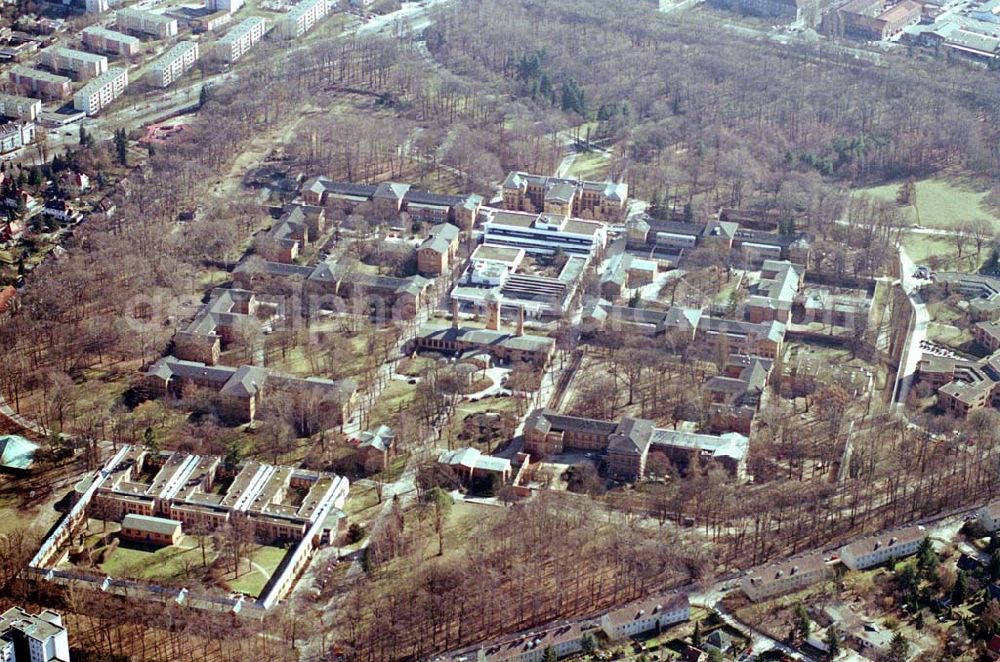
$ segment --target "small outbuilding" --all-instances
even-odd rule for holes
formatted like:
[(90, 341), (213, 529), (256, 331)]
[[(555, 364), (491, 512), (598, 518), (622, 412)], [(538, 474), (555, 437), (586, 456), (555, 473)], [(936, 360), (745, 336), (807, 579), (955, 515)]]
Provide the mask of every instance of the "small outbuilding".
[(174, 520), (151, 516), (132, 514), (127, 514), (123, 519), (121, 525), (121, 538), (146, 544), (162, 546), (173, 545), (179, 541), (182, 531), (182, 522)]
[(29, 471), (34, 463), (35, 454), (39, 447), (24, 437), (17, 435), (0, 435), (0, 469), (14, 473), (20, 473)]

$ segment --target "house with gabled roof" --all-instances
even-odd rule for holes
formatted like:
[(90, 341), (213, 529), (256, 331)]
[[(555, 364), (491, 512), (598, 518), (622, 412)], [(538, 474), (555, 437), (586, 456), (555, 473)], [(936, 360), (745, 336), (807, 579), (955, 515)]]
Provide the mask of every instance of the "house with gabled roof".
[(690, 618), (690, 603), (687, 595), (679, 593), (670, 593), (663, 595), (659, 595), (637, 601), (605, 613), (600, 620), (601, 629), (610, 641), (614, 641), (639, 635), (685, 621)]
[(626, 183), (606, 181), (602, 182), (528, 174), (524, 172), (512, 171), (507, 176), (502, 185), (503, 204), (505, 209), (538, 213), (548, 213), (607, 221), (615, 221), (623, 218), (627, 209), (629, 189)]
[(460, 230), (454, 225), (446, 222), (434, 226), (429, 230), (427, 238), (423, 241), (417, 249), (417, 267), (420, 274), (429, 277), (439, 276), (448, 272), (456, 256), (459, 244)]

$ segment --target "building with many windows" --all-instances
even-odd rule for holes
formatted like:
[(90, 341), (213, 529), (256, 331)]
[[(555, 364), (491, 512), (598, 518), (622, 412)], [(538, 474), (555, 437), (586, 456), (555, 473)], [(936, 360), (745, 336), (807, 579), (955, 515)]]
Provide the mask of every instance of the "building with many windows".
[(255, 44), (262, 39), (267, 30), (266, 21), (259, 17), (251, 17), (242, 21), (231, 29), (213, 44), (212, 51), (216, 58), (229, 63), (235, 62), (240, 58)]
[(10, 68), (9, 74), (11, 82), (19, 92), (38, 95), (44, 99), (55, 100), (61, 100), (68, 96), (72, 90), (71, 82), (69, 78), (44, 71), (20, 65)]
[(197, 43), (192, 41), (181, 41), (171, 48), (151, 65), (146, 74), (148, 81), (155, 87), (167, 87), (179, 78), (192, 67), (199, 57), (199, 48)]
[(337, 475), (251, 461), (239, 467), (227, 467), (220, 457), (167, 451), (156, 453), (132, 446), (120, 462), (115, 465), (96, 494), (96, 501), (111, 518), (121, 518), (123, 531), (127, 526), (129, 538), (157, 544), (174, 544), (184, 527), (217, 530), (239, 517), (251, 522), (256, 538), (265, 542), (303, 540), (312, 524), (323, 521), (331, 506), (341, 508), (349, 492), (349, 480)]
[(221, 11), (226, 11), (232, 14), (239, 10), (243, 6), (244, 2), (243, 0), (207, 0), (206, 6), (209, 10), (214, 12)]
[(107, 12), (110, 8), (109, 0), (85, 0), (85, 9), (87, 13), (102, 13)]
[(330, 9), (328, 0), (302, 0), (287, 13), (276, 21), (277, 36), (286, 40), (296, 39), (302, 36), (312, 29), (315, 24), (328, 15)]
[(483, 243), (498, 246), (505, 246), (524, 249), (528, 253), (551, 255), (561, 251), (567, 255), (592, 255), (604, 248), (607, 242), (606, 227), (601, 223), (573, 218), (563, 215), (548, 213), (541, 214), (498, 210), (487, 210), (487, 219), (483, 225)]
[(0, 116), (29, 121), (33, 121), (37, 119), (38, 115), (41, 111), (41, 101), (36, 99), (5, 94), (0, 94)]
[(568, 216), (583, 217), (607, 221), (623, 219), (627, 210), (628, 185), (624, 183), (587, 181), (583, 180), (535, 175), (522, 172), (510, 172), (504, 182), (502, 188), (503, 204), (505, 209), (518, 211), (539, 212)]
[(807, 587), (829, 578), (833, 575), (825, 562), (822, 553), (814, 553), (797, 558), (779, 562), (751, 571), (741, 580), (740, 587), (751, 601), (758, 601), (801, 590)]
[(124, 93), (129, 83), (128, 72), (125, 68), (113, 67), (104, 74), (92, 80), (74, 94), (73, 99), (74, 108), (83, 112), (88, 116), (93, 116), (106, 107)]
[(48, 610), (41, 611), (38, 615), (31, 614), (19, 607), (12, 607), (0, 615), (0, 660), (7, 662), (68, 662), (70, 657), (67, 632), (58, 613)]
[(610, 641), (633, 637), (662, 628), (690, 619), (690, 604), (687, 595), (679, 593), (672, 593), (648, 598), (605, 613), (600, 620), (601, 628)]
[(912, 526), (906, 528), (866, 537), (844, 546), (840, 550), (840, 558), (844, 565), (853, 570), (860, 570), (875, 566), (892, 559), (897, 559), (917, 553), (920, 544), (927, 535), (923, 526)]
[(665, 453), (674, 465), (683, 469), (693, 462), (712, 459), (740, 480), (745, 476), (749, 439), (740, 433), (730, 432), (720, 435), (699, 434), (668, 429), (655, 428), (651, 420), (626, 416), (617, 421), (606, 421), (595, 419), (561, 415), (547, 409), (536, 409), (526, 419), (524, 427), (524, 449), (534, 457), (542, 457), (567, 451), (589, 451), (603, 454), (607, 461), (609, 472), (614, 478), (637, 479), (644, 475), (647, 458), (652, 449)]
[(151, 12), (132, 9), (123, 9), (116, 12), (116, 27), (125, 33), (148, 35), (160, 39), (176, 36), (178, 32), (177, 19)]
[(141, 50), (141, 41), (136, 37), (102, 27), (98, 25), (93, 25), (85, 28), (81, 31), (81, 37), (84, 45), (94, 51), (116, 55), (129, 56), (137, 55)]
[(32, 122), (22, 122), (18, 121), (5, 124), (0, 124), (0, 153), (6, 153), (17, 150), (33, 142), (35, 137), (35, 124)]
[(56, 46), (52, 46), (42, 51), (39, 56), (39, 62), (53, 71), (59, 73), (67, 72), (73, 74), (78, 80), (87, 80), (104, 74), (108, 68), (107, 56)]

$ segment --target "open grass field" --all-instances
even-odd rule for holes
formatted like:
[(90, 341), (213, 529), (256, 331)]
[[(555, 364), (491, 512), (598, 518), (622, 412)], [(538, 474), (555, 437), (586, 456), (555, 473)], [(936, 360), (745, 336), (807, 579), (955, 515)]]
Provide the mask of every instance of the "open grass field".
[(606, 179), (610, 168), (610, 160), (605, 154), (598, 152), (578, 154), (568, 170), (568, 176), (589, 180), (602, 181)]
[(235, 578), (226, 577), (226, 581), (231, 589), (255, 597), (259, 597), (267, 583), (274, 574), (289, 551), (276, 546), (259, 545), (253, 551), (250, 559), (251, 571), (241, 573), (239, 577)]
[[(946, 237), (915, 233), (903, 233), (902, 238), (902, 244), (908, 254), (915, 264), (928, 264), (934, 270), (976, 271), (979, 267), (976, 260), (975, 251), (967, 249), (959, 260), (955, 244)], [(983, 259), (989, 256), (983, 254)]]
[[(202, 568), (201, 552), (194, 540), (184, 536), (178, 545), (159, 548), (138, 545), (123, 541), (105, 560), (100, 566), (102, 571), (113, 577), (165, 581), (180, 581), (192, 576)], [(210, 564), (213, 559), (213, 554), (209, 553), (207, 558)]]
[[(980, 219), (985, 219), (992, 222), (996, 230), (1000, 230), (1000, 216), (984, 206), (983, 201), (989, 191), (976, 189), (959, 182), (941, 179), (927, 179), (916, 182), (916, 206), (905, 206), (899, 208), (912, 223), (927, 227), (944, 228), (954, 227), (958, 223)], [(895, 201), (900, 184), (899, 182), (859, 190), (880, 200)]]
[(375, 427), (381, 424), (391, 425), (398, 413), (405, 410), (413, 401), (416, 391), (416, 386), (405, 381), (395, 379), (390, 381), (380, 394), (369, 416), (369, 427)]

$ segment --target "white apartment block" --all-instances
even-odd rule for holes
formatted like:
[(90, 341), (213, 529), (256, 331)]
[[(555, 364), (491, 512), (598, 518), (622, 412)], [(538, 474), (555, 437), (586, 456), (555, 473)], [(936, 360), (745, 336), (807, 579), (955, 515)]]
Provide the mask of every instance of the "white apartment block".
[(35, 616), (19, 607), (13, 607), (0, 615), (0, 660), (7, 662), (66, 662), (70, 660), (67, 632), (63, 626), (60, 614), (46, 609)]
[(78, 79), (86, 80), (104, 74), (108, 68), (107, 56), (56, 46), (52, 46), (42, 51), (39, 56), (39, 62), (55, 72), (72, 72)]
[(687, 596), (680, 594), (667, 594), (632, 603), (624, 607), (607, 612), (600, 618), (600, 627), (611, 642), (628, 637), (633, 637), (659, 628), (663, 628), (690, 619), (690, 604)]
[(286, 40), (296, 39), (307, 33), (314, 25), (328, 14), (329, 10), (328, 0), (303, 0), (277, 21), (276, 26), (278, 36)]
[(82, 29), (81, 34), (83, 44), (94, 51), (125, 56), (137, 55), (141, 50), (141, 41), (136, 37), (95, 25)]
[(0, 116), (30, 121), (36, 120), (38, 115), (41, 111), (41, 101), (36, 99), (5, 94), (0, 94)]
[(921, 542), (927, 535), (922, 527), (914, 526), (882, 534), (867, 537), (844, 546), (840, 549), (840, 559), (845, 566), (852, 570), (859, 570), (878, 565), (891, 559), (895, 559), (915, 554)]
[(29, 144), (34, 141), (35, 133), (35, 126), (33, 122), (21, 122), (19, 121), (0, 125), (0, 153), (7, 153), (21, 148)]
[(212, 11), (226, 11), (230, 13), (234, 13), (240, 9), (244, 4), (244, 0), (207, 0), (206, 7)]
[(83, 111), (88, 117), (94, 115), (107, 106), (124, 93), (129, 83), (127, 69), (115, 67), (110, 69), (104, 74), (92, 80), (72, 96), (75, 110)]
[(751, 601), (765, 600), (772, 597), (801, 590), (829, 578), (831, 573), (824, 560), (822, 553), (815, 553), (798, 558), (775, 563), (749, 572), (741, 581), (740, 587)]
[(28, 67), (19, 65), (13, 67), (9, 72), (10, 79), (18, 91), (38, 95), (44, 99), (51, 99), (56, 100), (65, 98), (70, 94), (72, 87), (70, 78)]
[(149, 68), (146, 75), (150, 83), (157, 87), (167, 87), (179, 78), (192, 67), (199, 57), (199, 50), (197, 42), (183, 41), (178, 43), (152, 64)]
[(229, 63), (234, 62), (244, 55), (252, 46), (262, 39), (266, 31), (266, 23), (264, 19), (259, 17), (253, 17), (244, 20), (235, 26), (225, 35), (215, 42), (213, 49), (214, 57)]
[(501, 210), (487, 210), (488, 220), (483, 224), (484, 244), (524, 249), (528, 253), (551, 255), (558, 251), (571, 255), (590, 256), (607, 244), (607, 232), (605, 226), (598, 222), (570, 218), (566, 216), (546, 213), (539, 214)]
[(131, 9), (124, 9), (116, 12), (116, 26), (119, 30), (131, 33), (137, 33), (149, 35), (161, 39), (176, 36), (178, 32), (178, 27), (176, 19), (149, 12)]
[(87, 13), (102, 13), (107, 12), (110, 8), (109, 0), (85, 0), (85, 8)]

